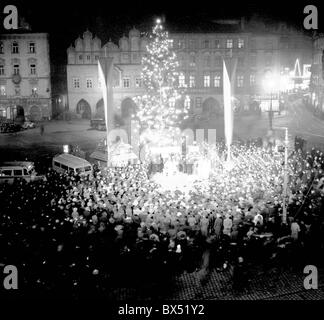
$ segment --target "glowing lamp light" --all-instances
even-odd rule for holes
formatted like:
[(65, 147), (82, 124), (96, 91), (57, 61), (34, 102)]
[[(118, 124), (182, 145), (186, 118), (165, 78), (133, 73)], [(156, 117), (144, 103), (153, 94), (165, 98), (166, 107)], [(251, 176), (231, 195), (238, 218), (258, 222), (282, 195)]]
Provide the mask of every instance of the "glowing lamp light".
[(161, 19), (159, 17), (156, 21), (157, 24), (160, 24), (161, 23)]
[(69, 145), (63, 145), (63, 152), (65, 153), (69, 153)]
[(274, 79), (275, 78), (269, 77), (268, 77), (264, 79), (263, 84), (264, 87), (266, 91), (271, 92), (274, 90), (276, 83)]

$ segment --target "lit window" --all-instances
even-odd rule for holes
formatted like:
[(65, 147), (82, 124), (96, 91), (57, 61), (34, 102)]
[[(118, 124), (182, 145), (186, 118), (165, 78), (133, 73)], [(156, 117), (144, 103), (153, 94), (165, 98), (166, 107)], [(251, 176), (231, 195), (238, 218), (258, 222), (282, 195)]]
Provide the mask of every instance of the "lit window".
[(129, 88), (130, 86), (130, 78), (123, 78), (123, 87), (125, 88)]
[(204, 87), (210, 87), (210, 76), (208, 75), (204, 75)]
[(184, 105), (186, 108), (190, 108), (191, 106), (191, 98), (190, 100), (189, 96), (186, 96), (184, 101)]
[(141, 87), (141, 78), (136, 78), (135, 81), (135, 86), (137, 87)]
[(220, 75), (216, 75), (214, 78), (214, 86), (218, 88), (219, 87), (221, 86), (221, 79)]
[(226, 44), (226, 48), (230, 49), (233, 48), (233, 40), (231, 39), (227, 39)]
[(18, 75), (19, 73), (19, 65), (17, 64), (15, 64), (13, 68), (14, 75)]
[(190, 75), (189, 78), (189, 87), (195, 87), (195, 76), (194, 75)]
[(0, 42), (0, 54), (3, 54), (4, 52), (4, 47), (3, 42)]
[(196, 108), (201, 108), (202, 102), (202, 98), (200, 97), (196, 97), (196, 102), (195, 100), (196, 104)]
[(244, 39), (238, 39), (238, 48), (240, 49), (244, 48)]
[(12, 47), (12, 53), (14, 54), (18, 54), (19, 52), (19, 47), (17, 42), (13, 42)]
[(185, 87), (185, 75), (184, 74), (180, 74), (179, 77), (179, 86), (181, 87)]
[(241, 88), (241, 86), (242, 88), (244, 83), (244, 79), (243, 75), (238, 75), (237, 78), (237, 87)]
[(73, 78), (73, 87), (76, 88), (80, 88), (80, 79), (78, 78)]
[(4, 86), (0, 86), (0, 94), (2, 95), (6, 95), (6, 87)]
[(250, 74), (250, 86), (254, 86), (255, 84), (255, 79), (256, 81), (255, 74)]
[(92, 88), (93, 87), (92, 80), (93, 79), (88, 78), (90, 79), (86, 79), (86, 87), (88, 88)]
[(30, 42), (29, 45), (29, 53), (35, 53), (35, 43), (34, 42)]
[(37, 96), (37, 88), (35, 87), (33, 88), (32, 89), (32, 96)]
[(4, 65), (0, 65), (0, 75), (4, 75), (5, 73)]
[(35, 75), (36, 73), (36, 65), (35, 64), (31, 64), (30, 67), (30, 73), (31, 75)]
[(218, 48), (219, 50), (220, 46), (220, 41), (221, 40), (217, 39), (215, 41), (215, 48)]

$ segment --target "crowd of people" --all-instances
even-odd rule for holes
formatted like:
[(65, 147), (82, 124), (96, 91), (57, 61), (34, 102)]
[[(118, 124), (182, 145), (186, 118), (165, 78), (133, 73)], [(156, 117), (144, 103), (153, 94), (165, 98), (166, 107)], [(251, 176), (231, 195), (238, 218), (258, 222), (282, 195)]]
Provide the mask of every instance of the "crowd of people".
[(294, 150), (289, 157), (289, 182), (287, 198), (288, 208), (287, 222), (283, 224), (283, 155), (251, 145), (233, 146), (231, 166), (227, 166), (219, 148), (213, 149), (210, 153), (213, 158), (213, 168), (209, 179), (196, 181), (188, 192), (161, 189), (156, 181), (148, 177), (148, 164), (132, 165), (121, 168), (94, 168), (93, 177), (57, 173), (49, 168), (45, 181), (30, 182), (16, 181), (11, 185), (6, 184), (0, 185), (1, 210), (0, 221), (0, 263), (16, 265), (20, 272), (22, 289), (35, 294), (55, 294), (79, 297), (83, 295), (106, 294), (114, 287), (140, 286), (170, 283), (174, 277), (184, 272), (196, 272), (202, 283), (206, 282), (212, 269), (222, 272), (228, 268), (232, 271), (234, 287), (241, 288), (248, 277), (249, 265), (259, 265), (263, 268), (278, 268), (318, 263), (319, 253), (324, 250), (323, 196), (324, 174), (324, 154), (316, 149), (306, 153)]

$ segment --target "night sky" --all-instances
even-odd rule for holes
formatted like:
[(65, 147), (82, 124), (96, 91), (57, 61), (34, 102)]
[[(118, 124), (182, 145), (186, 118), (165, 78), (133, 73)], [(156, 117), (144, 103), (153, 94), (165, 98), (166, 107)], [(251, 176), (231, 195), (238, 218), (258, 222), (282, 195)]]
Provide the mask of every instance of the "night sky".
[(171, 31), (195, 31), (205, 23), (212, 23), (214, 19), (238, 18), (242, 16), (249, 18), (256, 16), (264, 20), (284, 21), (294, 25), (299, 28), (303, 28), (304, 10), (305, 5), (312, 4), (317, 6), (319, 13), (319, 27), (324, 26), (324, 4), (320, 5), (318, 1), (296, 1), (283, 5), (284, 1), (257, 1), (253, 2), (239, 1), (228, 1), (211, 0), (207, 1), (203, 0), (186, 1), (182, 0), (164, 1), (130, 0), (80, 1), (23, 1), (6, 0), (1, 2), (1, 12), (6, 4), (15, 4), (18, 8), (19, 13), (31, 26), (33, 32), (48, 32), (50, 36), (51, 56), (53, 63), (65, 63), (67, 47), (88, 28), (92, 32), (98, 36), (104, 43), (110, 39), (117, 42), (120, 37), (134, 26), (141, 31), (149, 31), (156, 16), (164, 16), (166, 28)]

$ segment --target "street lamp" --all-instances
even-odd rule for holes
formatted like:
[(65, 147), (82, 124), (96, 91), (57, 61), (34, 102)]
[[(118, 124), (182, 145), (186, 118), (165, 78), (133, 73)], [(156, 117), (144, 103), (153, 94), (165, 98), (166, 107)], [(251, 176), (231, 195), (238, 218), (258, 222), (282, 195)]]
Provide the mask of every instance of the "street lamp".
[(269, 129), (272, 130), (273, 115), (272, 100), (272, 95), (276, 85), (276, 81), (274, 77), (272, 76), (272, 72), (270, 71), (268, 71), (264, 79), (263, 84), (265, 91), (270, 93), (270, 107), (268, 111), (269, 113)]

